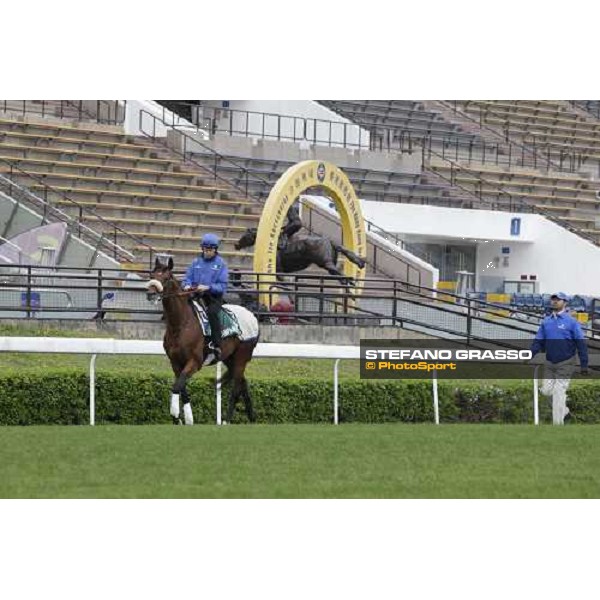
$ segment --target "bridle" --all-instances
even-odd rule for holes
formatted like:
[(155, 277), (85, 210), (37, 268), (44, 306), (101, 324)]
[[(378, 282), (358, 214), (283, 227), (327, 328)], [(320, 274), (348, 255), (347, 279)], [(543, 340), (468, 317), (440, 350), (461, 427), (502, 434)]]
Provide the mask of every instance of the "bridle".
[(183, 291), (173, 292), (168, 294), (164, 294), (164, 283), (175, 279), (174, 278), (171, 271), (169, 271), (169, 276), (164, 279), (164, 282), (154, 278), (149, 280), (146, 285), (146, 289), (149, 289), (152, 285), (157, 291), (147, 293), (148, 300), (158, 303), (166, 298), (189, 296), (197, 291), (194, 289)]

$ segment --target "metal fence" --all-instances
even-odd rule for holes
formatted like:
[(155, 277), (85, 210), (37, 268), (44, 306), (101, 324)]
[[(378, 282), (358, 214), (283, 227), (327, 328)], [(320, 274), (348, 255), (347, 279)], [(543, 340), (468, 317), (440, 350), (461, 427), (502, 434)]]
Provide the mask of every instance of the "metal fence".
[[(478, 297), (464, 297), (397, 280), (380, 280), (368, 278), (358, 284), (363, 288), (359, 295), (352, 286), (344, 286), (339, 277), (307, 273), (294, 275), (281, 274), (275, 284), (269, 282), (270, 298), (269, 306), (258, 305), (259, 289), (264, 292), (266, 274), (239, 271), (232, 272), (226, 302), (245, 305), (255, 312), (261, 321), (281, 324), (356, 325), (394, 326), (418, 333), (447, 338), (464, 338), (475, 340), (532, 338), (543, 315), (539, 312), (526, 312), (504, 304), (487, 303)], [(0, 267), (0, 317), (14, 319), (63, 319), (104, 322), (117, 321), (160, 322), (162, 318), (162, 304), (148, 302), (145, 285), (150, 276), (148, 272), (98, 269), (41, 268), (11, 265)], [(599, 333), (587, 327), (587, 335), (591, 337)]]
[[(96, 211), (77, 202), (61, 191), (47, 184), (42, 176), (25, 171), (12, 162), (0, 157), (0, 166), (5, 167), (4, 174), (0, 173), (0, 190), (16, 202), (21, 203), (41, 213), (44, 222), (63, 222), (67, 224), (70, 232), (88, 243), (96, 250), (100, 250), (116, 260), (127, 262), (134, 262), (135, 255), (123, 247), (124, 243), (132, 245), (137, 244), (145, 247), (149, 253), (151, 265), (155, 253), (154, 248), (138, 237), (124, 230), (117, 225), (99, 215)], [(105, 231), (99, 232), (82, 223), (85, 217), (94, 217)], [(53, 205), (56, 199), (63, 200), (66, 205), (77, 214), (77, 219)], [(28, 186), (35, 185), (39, 188), (38, 194), (31, 191)]]
[(0, 112), (23, 115), (30, 115), (39, 116), (43, 118), (48, 117), (64, 118), (94, 122), (99, 124), (120, 125), (125, 121), (126, 101), (122, 100), (0, 100)]

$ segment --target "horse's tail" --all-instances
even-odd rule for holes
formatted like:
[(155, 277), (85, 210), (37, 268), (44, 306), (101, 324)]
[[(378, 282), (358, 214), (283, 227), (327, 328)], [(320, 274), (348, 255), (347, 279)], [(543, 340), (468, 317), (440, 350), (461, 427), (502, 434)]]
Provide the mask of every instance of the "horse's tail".
[(332, 242), (332, 244), (335, 250), (340, 253), (347, 257), (352, 263), (357, 265), (361, 269), (365, 268), (366, 263), (365, 259), (360, 257), (351, 251), (340, 245), (336, 244)]

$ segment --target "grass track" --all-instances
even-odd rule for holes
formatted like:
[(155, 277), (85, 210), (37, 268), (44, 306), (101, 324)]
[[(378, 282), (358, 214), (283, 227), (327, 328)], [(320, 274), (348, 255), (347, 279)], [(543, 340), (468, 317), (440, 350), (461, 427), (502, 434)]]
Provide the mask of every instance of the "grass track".
[(322, 425), (195, 426), (191, 428), (167, 426), (35, 427), (0, 429), (0, 498), (13, 498), (364, 498), (600, 498), (600, 426), (567, 426), (563, 428), (502, 425), (347, 425), (337, 427)]

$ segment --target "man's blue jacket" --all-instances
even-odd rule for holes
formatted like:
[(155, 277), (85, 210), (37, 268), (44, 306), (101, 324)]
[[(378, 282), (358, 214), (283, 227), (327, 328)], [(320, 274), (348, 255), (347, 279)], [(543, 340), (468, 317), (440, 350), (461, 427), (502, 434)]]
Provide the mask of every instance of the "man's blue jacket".
[(190, 266), (183, 281), (183, 286), (191, 286), (204, 285), (209, 286), (210, 293), (215, 296), (221, 296), (226, 292), (228, 283), (228, 269), (226, 264), (222, 257), (217, 254), (210, 259), (206, 259), (202, 256), (197, 257)]
[(551, 314), (543, 319), (531, 348), (534, 355), (541, 351), (546, 353), (547, 360), (554, 364), (572, 358), (578, 350), (581, 368), (588, 368), (588, 355), (586, 341), (579, 323), (566, 311), (555, 314)]

